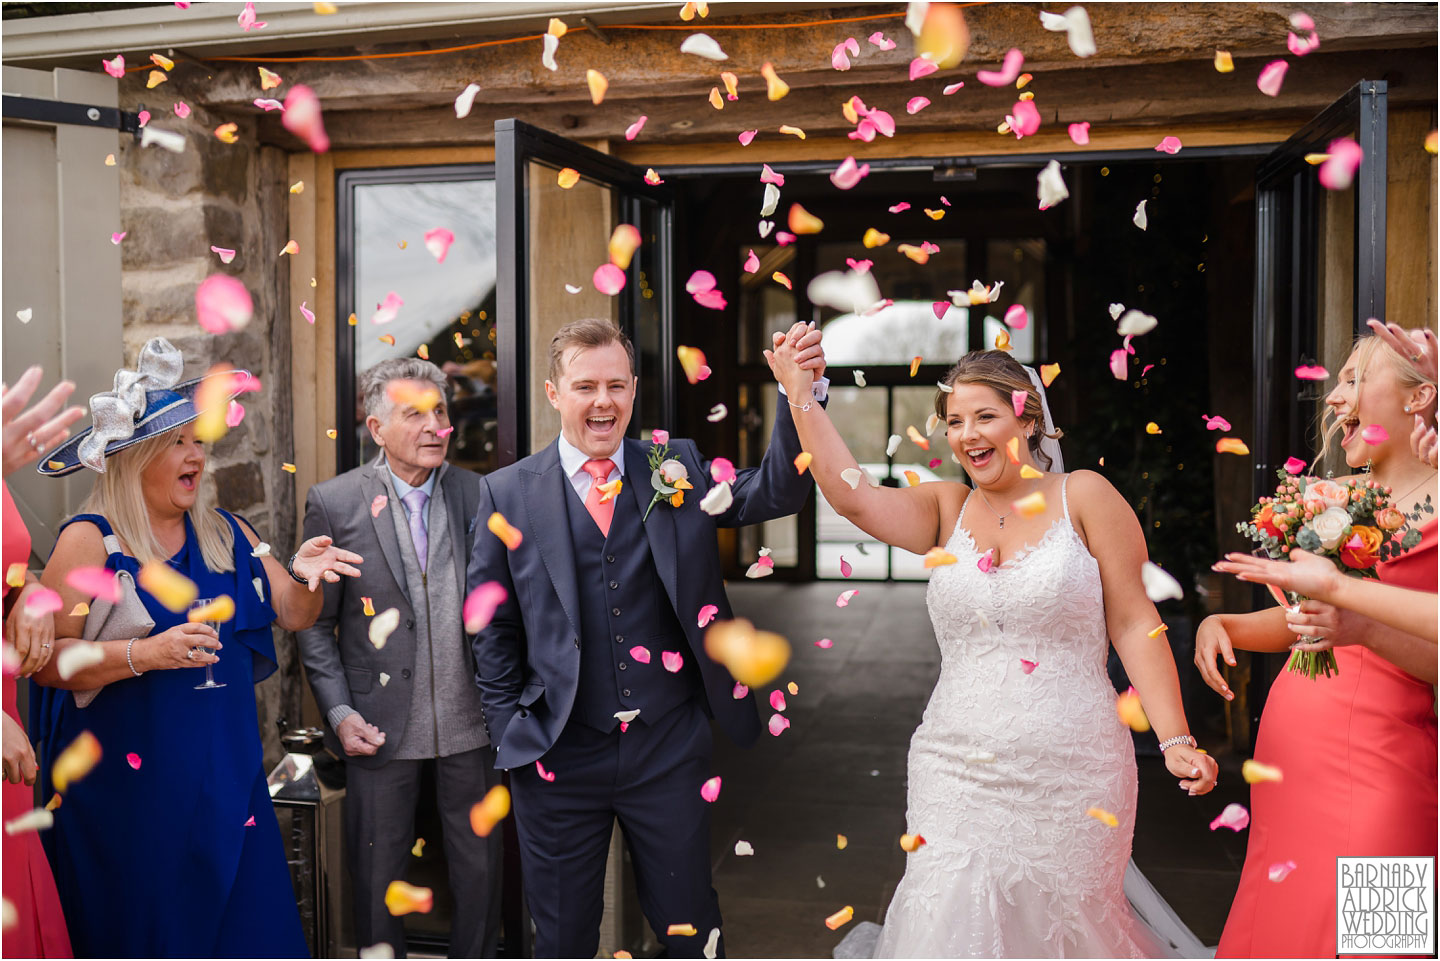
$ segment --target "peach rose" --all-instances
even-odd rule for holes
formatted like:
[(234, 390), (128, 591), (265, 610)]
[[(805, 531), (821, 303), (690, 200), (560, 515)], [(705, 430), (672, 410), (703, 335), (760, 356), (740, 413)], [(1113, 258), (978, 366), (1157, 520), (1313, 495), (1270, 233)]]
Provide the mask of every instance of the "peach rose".
[(1394, 508), (1385, 508), (1378, 512), (1375, 518), (1377, 526), (1383, 530), (1391, 532), (1398, 530), (1406, 525), (1407, 518), (1402, 512)]
[(1350, 499), (1350, 493), (1346, 486), (1331, 480), (1323, 479), (1312, 482), (1306, 487), (1304, 496), (1307, 502), (1318, 500), (1326, 507), (1342, 507), (1348, 504)]

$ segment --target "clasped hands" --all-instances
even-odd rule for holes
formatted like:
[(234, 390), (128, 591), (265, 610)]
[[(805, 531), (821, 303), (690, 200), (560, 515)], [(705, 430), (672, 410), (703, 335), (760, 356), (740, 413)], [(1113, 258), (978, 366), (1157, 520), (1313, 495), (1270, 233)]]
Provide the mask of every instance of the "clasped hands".
[(808, 399), (813, 382), (824, 375), (826, 364), (821, 342), (822, 332), (812, 323), (797, 322), (786, 332), (773, 332), (772, 337), (772, 350), (762, 351), (774, 377), (785, 389), (787, 395), (792, 398)]

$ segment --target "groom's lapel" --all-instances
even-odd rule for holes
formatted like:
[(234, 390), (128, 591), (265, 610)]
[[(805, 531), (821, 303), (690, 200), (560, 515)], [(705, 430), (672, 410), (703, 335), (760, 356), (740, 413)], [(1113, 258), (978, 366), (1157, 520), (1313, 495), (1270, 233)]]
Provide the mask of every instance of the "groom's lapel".
[(534, 470), (521, 468), (520, 479), (528, 524), (527, 537), (532, 537), (562, 606), (577, 637), (581, 634), (577, 577), (565, 498), (574, 496), (558, 456), (558, 444), (553, 443), (542, 452)]
[(654, 562), (674, 609), (678, 612), (678, 568), (679, 560), (675, 511), (666, 500), (649, 507), (655, 492), (650, 482), (651, 470), (648, 463), (648, 448), (642, 441), (627, 438), (624, 442), (626, 481), (624, 486), (633, 492), (641, 517), (649, 509), (649, 516), (643, 524)]

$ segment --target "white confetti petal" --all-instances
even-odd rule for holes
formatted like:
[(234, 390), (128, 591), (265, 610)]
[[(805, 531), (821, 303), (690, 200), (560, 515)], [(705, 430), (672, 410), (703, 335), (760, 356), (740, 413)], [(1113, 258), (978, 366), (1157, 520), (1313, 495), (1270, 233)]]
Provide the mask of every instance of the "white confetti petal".
[(1174, 577), (1152, 562), (1146, 561), (1142, 567), (1141, 576), (1147, 597), (1155, 604), (1168, 599), (1180, 600), (1184, 595), (1182, 587)]
[(378, 679), (382, 687), (386, 686), (391, 678), (389, 674), (385, 672), (380, 672)]
[(849, 485), (852, 490), (857, 489), (863, 477), (862, 471), (856, 468), (848, 468), (841, 471), (841, 477), (843, 481)]
[(28, 324), (31, 320), (33, 316), (33, 312), (32, 308), (25, 308), (16, 312), (17, 319), (23, 324)]
[(865, 375), (862, 370), (854, 370), (853, 373), (856, 387), (863, 388), (867, 386)]
[(393, 961), (396, 956), (393, 947), (388, 943), (382, 942), (372, 946), (360, 949), (357, 956), (362, 959), (376, 959), (376, 961)]
[(707, 415), (707, 421), (714, 423), (724, 420), (728, 413), (728, 409), (724, 403), (717, 403), (710, 411)]
[(1062, 15), (1041, 11), (1040, 16), (1042, 25), (1045, 29), (1055, 32), (1066, 32), (1069, 45), (1076, 56), (1083, 58), (1092, 56), (1097, 52), (1091, 23), (1087, 13), (1083, 7), (1076, 6), (1069, 9)]
[(271, 546), (266, 542), (260, 541), (251, 552), (251, 557), (261, 558), (271, 555)]
[(703, 950), (704, 957), (713, 961), (717, 957), (718, 951), (718, 941), (721, 932), (719, 928), (712, 928), (710, 932)]
[(759, 214), (763, 217), (768, 217), (774, 213), (777, 208), (780, 197), (780, 190), (774, 183), (765, 183), (764, 190), (762, 208)]
[(911, 0), (907, 7), (905, 25), (916, 38), (920, 36), (928, 10), (929, 4), (928, 0)]
[(573, 295), (580, 293), (583, 289), (583, 287), (566, 283), (564, 286), (567, 292)]
[(846, 313), (861, 313), (866, 307), (880, 299), (879, 287), (870, 271), (828, 271), (815, 276), (807, 286), (807, 295), (812, 304), (824, 305)]
[(156, 145), (166, 150), (176, 153), (181, 153), (185, 150), (186, 139), (182, 134), (157, 128), (147, 124), (141, 131), (141, 147)]
[(45, 808), (38, 808), (29, 811), (18, 817), (5, 823), (4, 828), (6, 836), (12, 836), (24, 832), (44, 830), (50, 828), (54, 822), (53, 812)]
[(681, 44), (680, 51), (698, 56), (713, 61), (723, 61), (729, 58), (714, 39), (705, 33), (698, 33), (690, 36)]
[(822, 876), (817, 875), (816, 878), (817, 887), (821, 889), (826, 888), (826, 882), (824, 881)]
[(1142, 200), (1137, 206), (1132, 219), (1135, 225), (1142, 230), (1146, 230), (1148, 226), (1148, 217), (1146, 209), (1147, 200)]
[(701, 509), (712, 516), (717, 516), (729, 509), (733, 502), (733, 496), (730, 482), (726, 481), (718, 484), (709, 491), (699, 502)]
[(758, 225), (759, 236), (763, 239), (767, 238), (770, 233), (774, 228), (774, 222), (767, 220), (761, 220)]
[(734, 852), (736, 856), (753, 856), (755, 852), (751, 843), (744, 840), (738, 840), (735, 845)]
[(887, 458), (892, 457), (897, 452), (902, 441), (902, 437), (897, 434), (891, 434), (887, 442), (886, 451)]
[(454, 107), (457, 119), (462, 119), (468, 116), (472, 109), (475, 98), (481, 88), (479, 84), (471, 82), (454, 101)]
[(925, 431), (926, 436), (932, 435), (940, 422), (940, 416), (932, 411), (927, 417)]
[(1157, 319), (1153, 316), (1132, 308), (1124, 314), (1119, 320), (1117, 332), (1120, 336), (1140, 336), (1154, 329), (1158, 324)]
[(640, 709), (634, 709), (632, 710), (626, 710), (615, 712), (613, 716), (622, 723), (627, 724), (635, 720), (641, 712)]
[(104, 650), (99, 644), (83, 641), (69, 645), (56, 658), (57, 671), (63, 680), (68, 680), (83, 669), (104, 662)]
[(555, 60), (555, 54), (558, 50), (559, 38), (547, 32), (542, 39), (542, 64), (547, 70), (558, 71), (558, 66)]
[(1054, 206), (1069, 197), (1069, 193), (1063, 179), (1058, 161), (1052, 159), (1042, 170), (1037, 178), (1038, 186), (1037, 194), (1039, 202), (1039, 209), (1044, 210)]
[(1120, 303), (1111, 303), (1108, 309), (1113, 321), (1118, 319), (1125, 309), (1124, 305)]
[(391, 633), (398, 627), (400, 616), (397, 608), (389, 608), (374, 617), (371, 621), (368, 631), (369, 640), (377, 650), (383, 649)]

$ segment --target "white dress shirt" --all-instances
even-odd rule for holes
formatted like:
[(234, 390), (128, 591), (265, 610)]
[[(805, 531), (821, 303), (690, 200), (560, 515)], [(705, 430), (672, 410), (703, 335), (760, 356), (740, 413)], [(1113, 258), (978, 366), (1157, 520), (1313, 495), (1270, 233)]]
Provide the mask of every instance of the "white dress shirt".
[[(558, 441), (558, 451), (562, 467), (573, 488), (584, 503), (593, 482), (591, 475), (584, 470), (584, 464), (591, 458), (568, 441), (562, 433)], [(624, 476), (624, 454), (622, 442), (613, 453), (606, 455), (615, 465), (606, 479), (607, 483)]]

